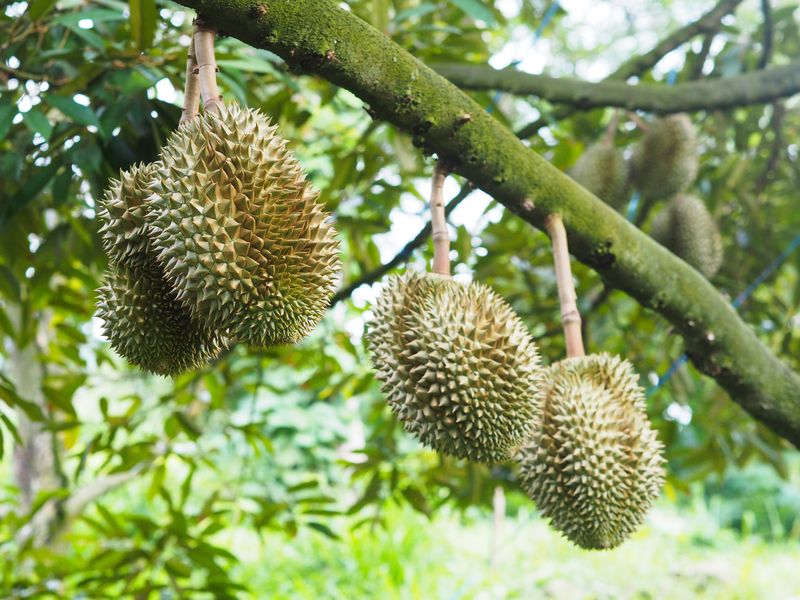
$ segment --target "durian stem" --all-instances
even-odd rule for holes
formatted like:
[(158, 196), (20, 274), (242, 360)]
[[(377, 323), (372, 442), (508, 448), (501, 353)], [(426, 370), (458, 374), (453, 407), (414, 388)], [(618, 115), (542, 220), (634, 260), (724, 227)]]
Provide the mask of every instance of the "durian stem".
[(621, 111), (616, 110), (613, 115), (608, 125), (605, 133), (606, 137), (605, 138), (607, 143), (613, 144), (615, 138), (621, 115)]
[(640, 117), (636, 113), (629, 111), (627, 114), (629, 119), (643, 132), (647, 132), (649, 128), (648, 124)]
[(192, 38), (188, 50), (186, 74), (184, 93), (184, 100), (180, 123), (193, 119), (199, 114), (199, 105), (200, 97), (199, 78), (197, 74), (197, 63), (195, 53), (195, 45), (194, 38)]
[(445, 275), (450, 275), (450, 239), (445, 216), (445, 205), (443, 199), (443, 186), (447, 175), (441, 165), (437, 164), (433, 176), (430, 203), (432, 230), (432, 238), (434, 246), (433, 273)]
[(214, 45), (215, 31), (208, 29), (196, 24), (194, 36), (196, 67), (202, 101), (204, 110), (219, 115), (223, 102), (217, 86), (216, 77), (217, 69), (214, 52)]
[(581, 357), (585, 355), (581, 331), (581, 318), (577, 305), (577, 296), (574, 285), (571, 269), (567, 237), (561, 216), (557, 214), (551, 214), (546, 221), (546, 228), (551, 239), (561, 314), (561, 321), (563, 329), (568, 357)]

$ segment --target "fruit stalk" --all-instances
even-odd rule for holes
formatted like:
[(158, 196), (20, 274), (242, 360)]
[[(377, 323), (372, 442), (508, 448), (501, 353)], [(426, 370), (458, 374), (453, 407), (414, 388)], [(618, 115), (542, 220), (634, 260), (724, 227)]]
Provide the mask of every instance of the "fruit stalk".
[(560, 215), (554, 214), (547, 217), (546, 228), (551, 239), (558, 292), (561, 311), (561, 321), (563, 329), (568, 357), (581, 357), (585, 356), (581, 330), (581, 318), (577, 305), (577, 297), (572, 276), (566, 232)]
[(197, 62), (195, 52), (195, 45), (194, 38), (192, 38), (188, 50), (185, 87), (184, 90), (184, 100), (180, 123), (191, 120), (199, 114), (199, 110), (200, 92)]
[(449, 256), (450, 246), (450, 240), (446, 220), (443, 196), (443, 187), (446, 176), (445, 172), (438, 163), (434, 170), (430, 201), (432, 232), (432, 238), (434, 246), (433, 273), (450, 276), (450, 260)]
[(217, 86), (216, 78), (217, 66), (215, 61), (214, 48), (215, 31), (196, 23), (194, 37), (196, 65), (196, 70), (199, 82), (199, 88), (204, 110), (215, 114), (219, 114), (223, 102)]

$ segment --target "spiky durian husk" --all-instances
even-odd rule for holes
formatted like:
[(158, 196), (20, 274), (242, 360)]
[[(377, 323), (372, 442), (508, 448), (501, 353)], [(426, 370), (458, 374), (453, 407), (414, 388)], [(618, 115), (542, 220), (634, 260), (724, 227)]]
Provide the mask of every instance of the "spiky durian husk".
[(142, 268), (153, 264), (145, 214), (146, 209), (145, 200), (150, 194), (150, 185), (157, 168), (156, 163), (134, 165), (127, 171), (122, 171), (119, 180), (112, 180), (100, 203), (98, 216), (101, 226), (99, 230), (103, 247), (112, 262), (124, 264), (130, 267)]
[(621, 151), (613, 146), (610, 142), (603, 140), (588, 147), (573, 167), (570, 173), (571, 177), (598, 197), (614, 208), (619, 208), (625, 205), (629, 197), (629, 168)]
[(695, 268), (706, 277), (713, 277), (720, 268), (723, 259), (721, 236), (715, 221), (703, 202), (695, 196), (679, 194), (671, 199), (667, 206), (656, 215), (651, 226), (651, 236)]
[(374, 317), (368, 327), (367, 340), (378, 380), (390, 406), (407, 430), (428, 446), (443, 453), (480, 462), (496, 462), (508, 459), (528, 436), (536, 406), (536, 393), (543, 375), (536, 346), (526, 328), (510, 306), (489, 288), (478, 283), (464, 284), (439, 275), (408, 272), (403, 275), (389, 278), (373, 308)]
[(694, 127), (688, 115), (680, 113), (651, 121), (648, 129), (641, 140), (634, 146), (630, 161), (630, 176), (635, 187), (640, 190), (642, 197), (649, 200), (656, 200), (669, 197), (687, 189), (697, 176), (698, 166), (698, 143)]
[(552, 365), (547, 372), (540, 408), (535, 419), (530, 442), (518, 455), (522, 485), (554, 527), (575, 543), (587, 549), (605, 549), (617, 546), (641, 523), (647, 510), (658, 496), (663, 482), (662, 447), (646, 416), (643, 392), (630, 363), (614, 356), (600, 354), (577, 358), (568, 358)]
[(112, 263), (99, 290), (97, 303), (98, 315), (104, 322), (103, 331), (115, 351), (136, 366), (160, 375), (174, 375), (201, 366), (217, 356), (224, 343), (222, 338), (193, 319), (186, 308), (178, 301), (171, 286), (156, 265), (147, 265), (143, 268), (133, 267)]
[(182, 124), (172, 135), (164, 149), (154, 193), (148, 200), (148, 219), (151, 225), (158, 261), (192, 315), (226, 333), (233, 340), (256, 346), (295, 343), (310, 332), (323, 316), (336, 286), (340, 263), (336, 233), (311, 186), (277, 129), (258, 111), (231, 105), (224, 107), (219, 116), (210, 113)]

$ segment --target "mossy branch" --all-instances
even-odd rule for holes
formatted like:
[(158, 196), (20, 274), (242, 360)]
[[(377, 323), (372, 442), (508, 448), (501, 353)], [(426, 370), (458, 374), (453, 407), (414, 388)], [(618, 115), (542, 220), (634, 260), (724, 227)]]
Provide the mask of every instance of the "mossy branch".
[(351, 91), (369, 105), (371, 113), (414, 135), (414, 142), (446, 162), (451, 172), (463, 175), (524, 220), (543, 230), (548, 215), (560, 213), (569, 236), (570, 249), (577, 259), (597, 271), (609, 285), (622, 290), (668, 319), (685, 339), (690, 356), (699, 369), (716, 379), (745, 410), (796, 445), (800, 445), (800, 377), (779, 360), (756, 336), (719, 292), (698, 272), (669, 252), (526, 146), (459, 89), (395, 44), (386, 36), (330, 0), (178, 0), (182, 5), (197, 9), (201, 17), (221, 32), (278, 54), (296, 69), (313, 72)]
[(673, 86), (665, 84), (630, 84), (619, 81), (589, 82), (571, 78), (561, 78), (526, 73), (511, 69), (498, 70), (488, 66), (463, 64), (438, 64), (433, 66), (436, 71), (463, 89), (476, 90), (498, 90), (517, 95), (533, 95), (553, 103), (572, 106), (582, 109), (613, 107), (663, 114), (724, 109), (755, 104), (768, 103), (800, 93), (800, 60), (789, 64), (727, 78), (684, 83)]

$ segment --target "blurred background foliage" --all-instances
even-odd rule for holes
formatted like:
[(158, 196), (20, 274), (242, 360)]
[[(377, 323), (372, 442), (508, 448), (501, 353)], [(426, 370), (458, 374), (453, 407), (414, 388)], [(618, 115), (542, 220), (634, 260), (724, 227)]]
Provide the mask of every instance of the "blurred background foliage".
[[(235, 347), (207, 368), (169, 381), (133, 370), (110, 351), (94, 318), (94, 293), (106, 262), (98, 240), (94, 209), (109, 180), (133, 163), (153, 161), (178, 120), (192, 14), (162, 0), (33, 0), (4, 3), (0, 16), (0, 447), (0, 593), (5, 597), (538, 597), (649, 597), (666, 581), (680, 594), (755, 598), (759, 589), (800, 590), (797, 574), (774, 557), (800, 538), (798, 460), (785, 442), (741, 411), (713, 382), (685, 366), (649, 397), (649, 412), (667, 448), (669, 477), (662, 505), (637, 539), (605, 557), (577, 551), (548, 531), (518, 490), (512, 465), (480, 466), (435, 455), (404, 434), (387, 409), (371, 373), (361, 334), (378, 286), (365, 284), (333, 308), (315, 334), (296, 347), (259, 350)], [(397, 253), (423, 226), (432, 161), (419, 153), (410, 137), (370, 118), (360, 100), (324, 81), (290, 73), (276, 56), (227, 38), (218, 41), (219, 82), (226, 98), (263, 110), (278, 122), (336, 220), (343, 244), (343, 286), (368, 275)], [(343, 4), (425, 62), (460, 61), (600, 80), (629, 57), (648, 51), (663, 35), (694, 20), (713, 5), (685, 0), (553, 3), (548, 0), (352, 0)], [(726, 261), (713, 283), (733, 298), (800, 233), (798, 144), (800, 115), (796, 99), (769, 105), (693, 115), (702, 140), (701, 172), (694, 190), (706, 200), (723, 232)], [(470, 194), (452, 213), (456, 274), (490, 283), (519, 310), (550, 362), (564, 355), (547, 239), (480, 193)], [(718, 26), (668, 54), (642, 80), (717, 78), (800, 56), (800, 13), (794, 1), (745, 1)], [(649, 388), (682, 352), (682, 342), (656, 314), (604, 285), (592, 271), (575, 265), (589, 349), (619, 353), (632, 360)], [(528, 143), (564, 171), (604, 130), (614, 112), (596, 109), (556, 120), (553, 106), (536, 99), (476, 92), (476, 99), (513, 130), (542, 116), (548, 122)], [(794, 254), (742, 306), (743, 317), (794, 369), (800, 369), (800, 253)], [(781, 588), (768, 578), (741, 581), (740, 563), (774, 566)], [(725, 569), (674, 572), (717, 550)], [(625, 122), (615, 141), (629, 147), (641, 133)], [(423, 268), (432, 251), (427, 243), (411, 255), (410, 268)], [(639, 556), (635, 586), (622, 576)], [(34, 444), (33, 457), (16, 452), (19, 442)], [(446, 190), (454, 197), (461, 183), (450, 177)], [(493, 507), (511, 521), (487, 519)], [(766, 32), (762, 4), (771, 8)], [(509, 494), (502, 512), (498, 489)]]

